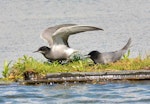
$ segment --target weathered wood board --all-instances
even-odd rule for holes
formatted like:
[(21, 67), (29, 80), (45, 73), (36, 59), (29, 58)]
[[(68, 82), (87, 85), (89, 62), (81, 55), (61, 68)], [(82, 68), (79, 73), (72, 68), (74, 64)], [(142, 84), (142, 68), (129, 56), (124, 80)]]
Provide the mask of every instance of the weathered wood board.
[(47, 74), (45, 78), (37, 80), (33, 79), (35, 80), (26, 80), (19, 82), (22, 84), (30, 85), (33, 84), (33, 85), (37, 84), (46, 83), (44, 84), (55, 83), (59, 83), (72, 82), (70, 83), (79, 82), (90, 82), (94, 81), (97, 82), (104, 81), (121, 80), (150, 80), (150, 70), (133, 70), (129, 71), (121, 71), (109, 72), (111, 71), (105, 72), (83, 72), (67, 73), (53, 73)]

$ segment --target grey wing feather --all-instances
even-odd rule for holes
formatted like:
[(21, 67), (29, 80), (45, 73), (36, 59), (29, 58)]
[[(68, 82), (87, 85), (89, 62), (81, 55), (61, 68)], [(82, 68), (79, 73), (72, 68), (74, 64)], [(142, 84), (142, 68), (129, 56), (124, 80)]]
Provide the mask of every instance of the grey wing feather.
[(104, 59), (105, 60), (107, 60), (107, 62), (116, 62), (116, 61), (121, 59), (121, 58), (126, 52), (130, 46), (131, 42), (131, 38), (130, 37), (126, 45), (120, 50), (112, 52), (107, 52), (103, 53)]
[(64, 44), (68, 46), (69, 46), (68, 43), (68, 37), (71, 35), (82, 32), (90, 31), (99, 30), (103, 30), (103, 29), (91, 26), (85, 26), (79, 25), (75, 25), (73, 26), (63, 27), (59, 29), (53, 34), (53, 39), (56, 41), (53, 41), (57, 43), (55, 44)]
[(122, 49), (123, 50), (127, 50), (130, 46), (131, 42), (131, 38), (130, 37), (127, 43)]
[(73, 24), (62, 24), (64, 25), (59, 25), (52, 27), (49, 28), (44, 31), (41, 35), (42, 38), (48, 41), (48, 42), (50, 46), (54, 44), (64, 44), (68, 46), (69, 46), (68, 43), (68, 38), (70, 35), (82, 32), (89, 31), (99, 30), (103, 30), (103, 29), (91, 26), (85, 26)]
[(61, 24), (63, 25), (58, 25), (51, 27), (48, 28), (44, 30), (40, 36), (40, 37), (48, 42), (50, 46), (52, 46), (54, 42), (53, 39), (53, 34), (59, 29), (63, 27), (72, 26), (77, 25), (75, 24)]
[(121, 59), (121, 58), (126, 52), (129, 48), (131, 43), (131, 39), (130, 37), (126, 45), (120, 50), (114, 52), (114, 55), (113, 60), (115, 61)]

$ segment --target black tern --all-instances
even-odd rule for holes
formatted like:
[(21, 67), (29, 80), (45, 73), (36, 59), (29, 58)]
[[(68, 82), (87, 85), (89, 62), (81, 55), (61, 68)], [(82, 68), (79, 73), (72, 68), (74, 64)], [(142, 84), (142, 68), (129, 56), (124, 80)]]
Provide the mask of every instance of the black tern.
[(126, 45), (121, 49), (117, 51), (111, 52), (107, 52), (101, 53), (98, 51), (91, 51), (88, 55), (88, 57), (92, 59), (95, 64), (107, 64), (112, 62), (116, 62), (116, 61), (121, 59), (121, 58), (126, 52), (130, 46), (131, 42), (131, 38), (130, 37)]
[(54, 61), (58, 60), (56, 61), (68, 60), (71, 55), (76, 52), (78, 51), (74, 49), (69, 47), (68, 40), (69, 36), (74, 34), (88, 31), (100, 30), (104, 30), (103, 29), (96, 27), (92, 26), (88, 26), (72, 24), (64, 24), (60, 25), (57, 25), (53, 27), (50, 27), (44, 30), (44, 31), (40, 36), (40, 37), (48, 42), (49, 46), (50, 47), (44, 46), (40, 47), (37, 51), (34, 52), (39, 52), (43, 54), (45, 58), (46, 58), (50, 61)]

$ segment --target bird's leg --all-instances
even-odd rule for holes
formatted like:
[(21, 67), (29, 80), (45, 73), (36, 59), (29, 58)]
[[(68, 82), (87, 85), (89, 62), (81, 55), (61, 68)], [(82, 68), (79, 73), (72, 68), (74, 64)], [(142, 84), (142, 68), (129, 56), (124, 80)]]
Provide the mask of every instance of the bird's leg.
[(68, 59), (64, 62), (69, 63), (74, 61), (70, 58), (66, 58)]
[(67, 60), (61, 60), (61, 64), (60, 62), (61, 65), (68, 64), (69, 61)]
[(49, 59), (48, 58), (48, 62), (53, 63), (53, 61)]
[(63, 64), (63, 61), (62, 60), (58, 60), (59, 65), (60, 64)]

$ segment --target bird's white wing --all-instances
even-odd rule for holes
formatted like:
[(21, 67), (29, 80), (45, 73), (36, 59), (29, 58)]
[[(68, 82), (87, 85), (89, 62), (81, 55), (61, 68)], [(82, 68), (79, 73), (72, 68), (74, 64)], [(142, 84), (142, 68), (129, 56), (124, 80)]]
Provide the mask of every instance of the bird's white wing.
[(91, 26), (76, 25), (74, 25), (72, 26), (62, 27), (58, 29), (54, 32), (52, 37), (53, 41), (53, 44), (64, 44), (68, 46), (69, 46), (68, 43), (68, 37), (71, 35), (82, 32), (90, 31), (99, 30), (104, 30), (102, 29), (97, 27)]
[[(44, 30), (40, 36), (43, 40), (46, 40), (49, 44), (49, 46), (52, 46), (55, 42), (53, 41), (56, 41), (52, 39), (54, 38), (52, 38), (54, 33), (59, 29), (63, 27), (72, 26), (77, 25), (75, 24), (61, 24), (63, 25), (58, 25), (51, 27), (48, 28)], [(58, 41), (58, 42), (62, 40), (60, 39), (59, 41), (59, 37), (58, 39), (55, 40)]]

